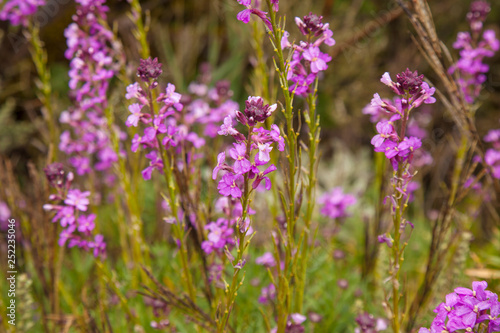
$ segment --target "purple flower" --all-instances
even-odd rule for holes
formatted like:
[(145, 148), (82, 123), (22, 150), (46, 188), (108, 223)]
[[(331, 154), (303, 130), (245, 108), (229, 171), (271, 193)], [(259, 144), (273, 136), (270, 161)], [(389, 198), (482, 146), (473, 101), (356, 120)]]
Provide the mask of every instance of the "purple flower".
[(105, 256), (106, 244), (104, 241), (104, 237), (102, 235), (98, 234), (94, 237), (94, 241), (88, 243), (89, 248), (94, 248), (93, 253), (94, 257), (98, 257), (99, 255), (104, 256)]
[(224, 169), (222, 170), (227, 169), (227, 165), (225, 163), (225, 152), (222, 152), (218, 154), (217, 160), (218, 162), (216, 167), (214, 168), (212, 176), (212, 177), (214, 181), (217, 177), (219, 170)]
[(393, 241), (391, 237), (386, 234), (382, 234), (377, 237), (379, 243), (386, 243), (389, 248), (392, 248), (393, 244)]
[(151, 177), (152, 171), (156, 169), (163, 173), (163, 163), (161, 158), (155, 150), (153, 150), (144, 156), (150, 160), (150, 164), (147, 168), (142, 171), (142, 175), (145, 180), (147, 180), (151, 179)]
[(272, 151), (273, 147), (268, 143), (258, 143), (257, 145), (259, 152), (258, 151), (258, 155), (256, 158), (256, 162), (258, 159), (258, 165), (266, 164), (266, 163), (270, 161), (270, 157), (269, 153)]
[(355, 204), (357, 200), (353, 195), (349, 194), (344, 194), (342, 187), (337, 187), (324, 194), (319, 198), (318, 203), (323, 206), (320, 211), (323, 215), (333, 219), (342, 218), (349, 216), (346, 211), (347, 207), (351, 206)]
[(76, 189), (72, 189), (68, 191), (68, 192), (66, 200), (63, 202), (67, 205), (75, 207), (75, 209), (82, 211), (86, 211), (89, 204), (89, 200), (88, 197), (91, 193), (89, 191), (81, 192), (80, 190)]
[(233, 168), (235, 173), (240, 174), (241, 174), (245, 173), (249, 171), (251, 167), (251, 163), (250, 162), (247, 158), (246, 149), (246, 144), (244, 143), (233, 143), (234, 147), (234, 148), (229, 149), (229, 153), (230, 155), (235, 161)]
[(38, 8), (46, 4), (46, 0), (8, 0), (2, 5), (0, 12), (0, 20), (5, 21), (10, 21), (10, 24), (14, 26), (20, 25), (27, 26), (29, 21), (36, 12)]
[(224, 196), (231, 196), (234, 198), (239, 198), (243, 195), (241, 190), (236, 183), (241, 177), (241, 175), (234, 175), (230, 173), (227, 173), (223, 175), (221, 180), (218, 185), (219, 193)]
[(59, 237), (59, 241), (58, 242), (59, 246), (63, 247), (68, 239), (69, 239), (73, 236), (73, 232), (74, 232), (76, 228), (73, 224), (72, 226), (62, 230)]
[(126, 123), (125, 123), (128, 127), (132, 126), (137, 127), (140, 119), (143, 114), (141, 113), (142, 105), (135, 103), (131, 104), (128, 108), (131, 113), (127, 119)]
[(268, 286), (261, 289), (261, 294), (258, 300), (260, 304), (266, 304), (276, 298), (276, 289), (274, 285), (275, 284), (270, 283)]
[(94, 221), (97, 215), (93, 214), (89, 214), (88, 216), (84, 215), (80, 215), (78, 219), (78, 231), (83, 233), (90, 232), (95, 228), (95, 224)]
[(245, 103), (245, 109), (243, 114), (245, 118), (245, 122), (250, 126), (255, 126), (257, 122), (264, 122), (277, 108), (277, 104), (270, 105), (264, 104), (264, 100), (260, 97), (256, 96), (250, 96)]
[(219, 218), (216, 222), (212, 222), (206, 225), (205, 229), (209, 231), (207, 238), (207, 240), (202, 242), (202, 248), (205, 253), (209, 254), (215, 250), (217, 251), (221, 251), (228, 245), (234, 245), (233, 230), (227, 220), (223, 218)]
[(465, 330), (468, 332), (473, 332), (475, 326), (485, 321), (489, 321), (488, 325), (488, 332), (493, 332), (498, 326), (497, 317), (500, 313), (500, 304), (498, 301), (498, 295), (486, 290), (487, 283), (484, 281), (480, 282), (473, 282), (473, 286), (472, 290), (467, 288), (456, 288), (455, 292), (447, 295), (445, 303), (441, 303), (434, 311), (436, 316), (431, 325), (431, 329), (421, 328), (419, 332), (441, 332), (446, 328), (446, 332), (454, 332), (458, 330)]
[(278, 170), (274, 164), (271, 164), (266, 170), (262, 172), (258, 172), (258, 168), (255, 168), (254, 173), (257, 174), (257, 175), (252, 185), (253, 190), (254, 189), (258, 188), (258, 187), (262, 181), (263, 180), (265, 180), (265, 189), (269, 191), (270, 190), (272, 185), (270, 179), (265, 176), (271, 172)]
[(182, 109), (182, 104), (180, 104), (181, 97), (182, 97), (180, 93), (175, 92), (176, 86), (168, 82), (165, 94), (160, 94), (158, 100), (161, 101), (170, 106), (176, 106), (176, 109)]
[(377, 148), (381, 146), (384, 143), (386, 139), (390, 138), (393, 140), (397, 140), (397, 135), (393, 126), (391, 122), (384, 121), (382, 122), (377, 123), (376, 128), (379, 134), (373, 137), (371, 141), (372, 145)]
[(312, 73), (318, 73), (319, 71), (323, 71), (327, 69), (328, 67), (327, 62), (328, 62), (332, 59), (328, 55), (321, 53), (318, 47), (311, 46), (303, 52), (303, 55), (306, 60), (310, 61), (311, 65), (311, 69)]
[(266, 252), (261, 256), (257, 258), (256, 259), (256, 264), (265, 266), (266, 267), (272, 267), (276, 266), (276, 262), (272, 253), (268, 252)]
[[(237, 1), (241, 4), (247, 7), (247, 8), (237, 14), (237, 19), (242, 22), (247, 24), (250, 20), (250, 16), (253, 14), (260, 18), (266, 25), (268, 29), (272, 31), (272, 26), (270, 21), (268, 17), (267, 16), (267, 12), (264, 12), (258, 9), (251, 6), (251, 0), (245, 0), (243, 1)], [(276, 4), (277, 5), (277, 0), (273, 0)]]
[(64, 206), (59, 210), (58, 210), (56, 214), (52, 220), (52, 222), (55, 222), (59, 220), (60, 225), (63, 227), (74, 224), (75, 220), (75, 216), (74, 214), (75, 212), (73, 207), (69, 206)]
[(231, 136), (239, 134), (239, 132), (233, 128), (233, 121), (231, 116), (229, 114), (228, 116), (224, 118), (224, 123), (221, 125), (220, 130), (218, 133), (219, 135), (223, 135), (228, 136), (226, 135), (231, 135)]
[(137, 76), (141, 78), (141, 80), (145, 82), (149, 82), (151, 79), (156, 80), (162, 73), (162, 64), (157, 61), (159, 60), (156, 58), (153, 59), (150, 58), (146, 59), (140, 59), (140, 64), (137, 70)]

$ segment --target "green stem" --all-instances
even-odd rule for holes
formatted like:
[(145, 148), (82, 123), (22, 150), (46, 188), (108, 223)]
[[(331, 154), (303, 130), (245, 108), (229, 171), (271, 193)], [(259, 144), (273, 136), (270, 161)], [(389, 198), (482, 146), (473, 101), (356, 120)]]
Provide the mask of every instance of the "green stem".
[[(223, 333), (225, 330), (232, 310), (234, 306), (234, 302), (239, 288), (242, 284), (242, 281), (238, 282), (238, 278), (241, 268), (234, 267), (243, 261), (242, 260), (245, 251), (248, 247), (250, 243), (250, 238), (245, 242), (246, 228), (242, 231), (239, 224), (235, 225), (238, 233), (239, 243), (237, 250), (237, 256), (232, 263), (234, 269), (233, 273), (233, 277), (230, 285), (226, 285), (225, 289), (226, 295), (226, 302), (225, 302), (223, 315), (221, 320), (216, 319), (217, 325), (217, 333)], [(245, 172), (244, 179), (244, 189), (243, 194), (240, 200), (242, 205), (242, 216), (239, 222), (243, 225), (245, 225), (245, 221), (248, 216), (248, 211), (250, 200), (250, 195), (252, 191), (249, 185), (249, 174)], [(248, 133), (246, 151), (246, 156), (250, 156), (252, 140), (251, 139), (251, 134), (254, 126), (248, 128)]]
[(149, 45), (147, 41), (147, 35), (149, 28), (144, 24), (142, 16), (143, 16), (142, 8), (140, 4), (139, 0), (132, 0), (131, 3), (132, 10), (131, 17), (132, 20), (135, 24), (135, 28), (137, 28), (133, 31), (135, 38), (139, 41), (141, 48), (141, 56), (144, 60), (150, 57), (150, 50)]
[[(194, 303), (196, 300), (196, 295), (192, 277), (189, 267), (188, 259), (187, 246), (185, 243), (184, 230), (182, 223), (178, 217), (179, 202), (176, 199), (179, 191), (173, 176), (173, 163), (171, 163), (170, 159), (158, 135), (157, 138), (158, 147), (163, 166), (163, 172), (167, 187), (169, 204), (173, 215), (176, 220), (173, 227), (174, 236), (178, 239), (180, 246), (179, 250), (182, 268), (183, 270), (183, 279), (185, 282), (189, 296)], [(148, 94), (150, 106), (150, 111), (153, 118), (159, 113), (156, 107), (154, 92), (150, 87), (147, 87), (149, 94)]]
[(286, 213), (287, 227), (287, 240), (285, 247), (285, 269), (280, 272), (278, 287), (278, 300), (277, 313), (278, 333), (284, 333), (288, 315), (291, 311), (291, 298), (289, 286), (294, 278), (294, 267), (291, 267), (292, 257), (292, 252), (295, 247), (295, 239), (294, 234), (296, 219), (295, 209), (296, 185), (296, 174), (299, 168), (295, 165), (297, 149), (297, 134), (294, 129), (293, 122), (293, 96), (290, 92), (287, 77), (288, 65), (283, 54), (281, 47), (281, 40), (284, 30), (279, 27), (276, 21), (276, 15), (269, 0), (267, 1), (272, 29), (269, 33), (271, 41), (274, 47), (274, 51), (278, 59), (276, 69), (277, 70), (281, 89), (285, 98), (284, 111), (286, 122), (286, 133), (285, 138), (288, 148), (288, 155), (286, 156), (288, 161), (288, 179), (284, 181), (287, 188), (288, 200), (288, 209)]
[(51, 77), (50, 72), (47, 67), (47, 54), (39, 35), (39, 27), (31, 23), (27, 27), (28, 30), (26, 36), (30, 43), (30, 47), (29, 49), (40, 81), (36, 84), (39, 91), (37, 95), (43, 105), (43, 118), (47, 126), (49, 133), (49, 140), (48, 144), (49, 150), (48, 159), (49, 159), (48, 163), (52, 163), (56, 160), (58, 147), (57, 143), (59, 139), (53, 107), (51, 101), (52, 88), (51, 83)]
[(303, 313), (303, 301), (305, 290), (306, 275), (309, 253), (309, 236), (311, 231), (310, 228), (315, 205), (316, 173), (316, 169), (318, 161), (317, 149), (320, 141), (319, 136), (320, 133), (319, 118), (316, 114), (316, 88), (313, 93), (310, 93), (307, 98), (309, 112), (304, 114), (305, 118), (305, 122), (309, 130), (309, 144), (308, 148), (309, 158), (309, 166), (308, 183), (306, 189), (306, 197), (307, 201), (306, 212), (304, 218), (305, 227), (304, 236), (302, 243), (302, 252), (299, 258), (299, 270), (296, 293), (295, 294), (295, 307), (294, 312), (299, 313)]

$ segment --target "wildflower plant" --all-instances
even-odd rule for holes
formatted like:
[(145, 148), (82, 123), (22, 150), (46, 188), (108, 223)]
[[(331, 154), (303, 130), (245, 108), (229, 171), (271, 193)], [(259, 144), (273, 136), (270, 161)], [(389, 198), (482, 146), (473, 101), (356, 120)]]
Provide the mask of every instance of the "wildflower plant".
[(383, 153), (390, 163), (394, 172), (391, 180), (392, 192), (387, 198), (391, 204), (392, 231), (378, 237), (379, 242), (388, 244), (392, 251), (392, 258), (390, 271), (392, 286), (392, 325), (394, 332), (400, 332), (401, 316), (399, 311), (401, 294), (400, 287), (400, 279), (401, 265), (404, 259), (404, 253), (407, 243), (403, 238), (408, 225), (412, 230), (415, 226), (406, 219), (405, 215), (410, 197), (409, 186), (416, 173), (413, 164), (414, 154), (422, 145), (421, 139), (412, 136), (408, 137), (406, 133), (410, 117), (415, 110), (423, 104), (431, 104), (435, 102), (434, 94), (435, 89), (430, 87), (417, 72), (408, 69), (396, 75), (396, 81), (393, 81), (388, 71), (382, 75), (381, 81), (399, 96), (393, 102), (387, 99), (382, 99), (379, 94), (375, 93), (371, 103), (376, 112), (386, 112), (390, 118), (386, 120), (379, 121), (376, 125), (377, 134), (371, 140), (375, 152)]

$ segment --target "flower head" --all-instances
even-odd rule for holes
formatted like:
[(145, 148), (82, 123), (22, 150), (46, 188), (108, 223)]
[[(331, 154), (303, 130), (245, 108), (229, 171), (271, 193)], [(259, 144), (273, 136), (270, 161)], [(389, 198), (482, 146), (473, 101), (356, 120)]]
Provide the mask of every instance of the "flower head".
[(419, 76), (417, 71), (411, 72), (408, 68), (404, 71), (396, 75), (397, 79), (397, 83), (400, 89), (400, 93), (408, 92), (411, 94), (415, 94), (420, 90), (423, 80), (423, 75)]
[(145, 82), (149, 82), (151, 79), (156, 80), (162, 73), (162, 64), (157, 61), (159, 60), (156, 58), (153, 59), (150, 58), (146, 59), (142, 59), (140, 60), (140, 64), (137, 70), (137, 76), (141, 78), (141, 80)]
[(250, 96), (246, 102), (245, 101), (245, 106), (244, 115), (249, 126), (254, 126), (258, 122), (263, 122), (277, 109), (277, 104), (270, 105), (264, 104), (264, 100), (260, 97), (256, 97)]

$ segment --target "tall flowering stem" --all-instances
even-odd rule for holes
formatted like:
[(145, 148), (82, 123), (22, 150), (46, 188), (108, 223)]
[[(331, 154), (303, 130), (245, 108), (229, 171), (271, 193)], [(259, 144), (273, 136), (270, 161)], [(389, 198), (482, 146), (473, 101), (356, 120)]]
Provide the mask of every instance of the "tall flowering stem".
[[(219, 193), (225, 197), (230, 197), (241, 200), (241, 215), (238, 219), (236, 225), (237, 236), (234, 242), (237, 247), (236, 257), (232, 255), (225, 244), (225, 253), (233, 268), (233, 272), (231, 284), (225, 284), (225, 296), (222, 302), (221, 315), (216, 318), (218, 332), (224, 332), (230, 315), (233, 309), (238, 290), (242, 284), (243, 280), (239, 281), (239, 275), (246, 261), (243, 257), (253, 235), (251, 226), (250, 211), (251, 194), (259, 187), (269, 191), (272, 186), (271, 181), (267, 175), (277, 169), (275, 165), (271, 164), (264, 170), (258, 169), (271, 162), (270, 153), (275, 145), (279, 151), (284, 151), (285, 143), (277, 125), (273, 124), (270, 131), (262, 127), (256, 127), (260, 123), (264, 123), (276, 109), (277, 105), (265, 105), (262, 97), (251, 97), (247, 99), (244, 112), (236, 111), (236, 118), (242, 125), (246, 126), (248, 132), (246, 137), (233, 127), (233, 121), (231, 115), (227, 116), (219, 132), (220, 135), (230, 135), (235, 139), (234, 148), (229, 149), (229, 155), (234, 161), (233, 167), (225, 163), (226, 156), (224, 151), (218, 155), (218, 163), (213, 172), (213, 179), (216, 179), (219, 172), (224, 172), (218, 186)], [(212, 251), (212, 246), (202, 246), (206, 252)]]
[[(285, 137), (287, 149), (288, 173), (288, 179), (284, 181), (287, 188), (287, 198), (282, 197), (284, 207), (288, 207), (286, 213), (287, 233), (285, 251), (285, 261), (283, 270), (278, 269), (278, 278), (277, 282), (278, 286), (277, 299), (278, 304), (277, 311), (277, 317), (278, 333), (283, 333), (286, 327), (288, 316), (291, 312), (291, 293), (288, 272), (291, 271), (292, 251), (295, 247), (294, 230), (297, 217), (296, 214), (295, 200), (297, 188), (296, 181), (296, 174), (298, 169), (297, 162), (297, 134), (294, 129), (293, 94), (290, 90), (287, 75), (289, 69), (287, 66), (288, 61), (284, 57), (283, 51), (280, 46), (281, 40), (285, 31), (278, 24), (276, 20), (276, 13), (270, 9), (270, 19), (273, 31), (269, 31), (270, 38), (277, 56), (275, 63), (281, 89), (285, 99), (284, 108), (283, 112), (286, 120), (286, 133)], [(271, 2), (267, 0), (268, 8), (272, 9)]]
[[(285, 117), (287, 122), (288, 166), (289, 178), (287, 182), (288, 188), (288, 204), (289, 210), (286, 215), (287, 227), (287, 236), (285, 244), (285, 265), (283, 271), (279, 269), (278, 290), (278, 302), (282, 302), (278, 308), (278, 332), (284, 332), (290, 324), (289, 317), (292, 311), (298, 314), (302, 313), (307, 265), (309, 253), (310, 229), (315, 203), (316, 171), (318, 160), (317, 151), (320, 131), (319, 118), (316, 114), (316, 107), (318, 74), (328, 68), (327, 63), (331, 61), (331, 57), (321, 52), (319, 47), (324, 43), (329, 46), (334, 45), (333, 34), (329, 28), (329, 24), (322, 24), (322, 18), (311, 13), (302, 19), (296, 17), (295, 21), (301, 33), (306, 37), (306, 41), (302, 41), (296, 45), (289, 43), (289, 33), (276, 24), (275, 6), (272, 2), (268, 1), (272, 29), (271, 36), (271, 41), (275, 47), (278, 60), (277, 69), (280, 81), (281, 88), (285, 97)], [(309, 144), (307, 148), (309, 160), (307, 183), (305, 187), (307, 202), (304, 218), (304, 228), (300, 237), (301, 249), (296, 249), (294, 232), (297, 220), (297, 211), (301, 208), (295, 206), (297, 189), (297, 156), (297, 147), (298, 133), (294, 131), (293, 116), (293, 99), (295, 95), (306, 98), (308, 111), (303, 113), (308, 130)], [(291, 52), (291, 58), (285, 59), (282, 52), (288, 48)], [(295, 292), (292, 300), (290, 287), (294, 287), (293, 280), (295, 280)], [(294, 251), (298, 251), (297, 255), (292, 255)]]
[(414, 152), (423, 145), (418, 137), (406, 136), (407, 128), (411, 112), (423, 103), (429, 104), (435, 102), (434, 94), (435, 90), (423, 81), (423, 75), (419, 76), (417, 72), (412, 72), (408, 69), (398, 75), (395, 83), (387, 72), (382, 76), (381, 81), (395, 92), (399, 97), (392, 101), (380, 97), (377, 92), (371, 102), (371, 106), (379, 111), (385, 111), (390, 116), (389, 120), (382, 120), (375, 125), (378, 132), (371, 142), (377, 152), (383, 152), (392, 165), (394, 171), (392, 181), (393, 193), (388, 197), (391, 202), (391, 213), (393, 222), (392, 233), (388, 233), (379, 236), (379, 242), (387, 244), (392, 250), (392, 260), (390, 271), (392, 286), (392, 325), (394, 333), (399, 333), (402, 319), (399, 308), (401, 294), (400, 289), (400, 277), (401, 265), (404, 259), (404, 252), (407, 242), (402, 243), (405, 230), (408, 224), (413, 230), (413, 224), (404, 218), (410, 197), (409, 184), (416, 173), (414, 169)]
[[(319, 141), (319, 120), (316, 116), (316, 90), (318, 74), (328, 68), (327, 62), (331, 61), (331, 57), (321, 52), (319, 46), (324, 43), (331, 46), (336, 42), (331, 38), (333, 34), (328, 25), (321, 22), (322, 18), (312, 14), (307, 15), (302, 22), (300, 18), (295, 19), (297, 25), (302, 34), (307, 37), (307, 41), (302, 41), (297, 45), (293, 45), (288, 41), (289, 33), (284, 30), (284, 23), (276, 16), (280, 6), (278, 0), (267, 0), (268, 13), (260, 10), (257, 2), (252, 6), (253, 0), (237, 0), (240, 4), (245, 5), (246, 9), (240, 12), (237, 17), (241, 21), (248, 23), (252, 15), (260, 18), (268, 29), (269, 37), (275, 53), (274, 63), (285, 102), (282, 106), (286, 122), (286, 133), (285, 138), (288, 148), (286, 157), (288, 162), (288, 167), (285, 173), (285, 194), (280, 193), (286, 220), (286, 236), (278, 229), (279, 235), (285, 250), (284, 262), (280, 262), (277, 266), (278, 279), (273, 279), (277, 292), (277, 313), (278, 333), (282, 333), (294, 325), (300, 326), (303, 320), (294, 320), (293, 316), (303, 316), (298, 312), (292, 315), (292, 307), (297, 311), (302, 311), (303, 297), (307, 265), (310, 227), (314, 207), (315, 169), (317, 165), (317, 145)], [(298, 241), (300, 249), (297, 248), (295, 236), (296, 224), (301, 206), (296, 206), (299, 181), (299, 174), (301, 151), (298, 147), (298, 134), (294, 128), (293, 100), (295, 95), (306, 98), (310, 110), (304, 114), (309, 130), (309, 139), (311, 146), (309, 150), (309, 171), (306, 188), (306, 192), (308, 203), (305, 217), (305, 226)], [(288, 58), (284, 54), (284, 49), (290, 49)], [(299, 296), (295, 298), (291, 296), (295, 290)], [(276, 242), (276, 253), (280, 253)], [(280, 261), (279, 254), (275, 258)]]
[[(179, 209), (179, 191), (178, 186), (174, 179), (174, 165), (173, 154), (169, 149), (178, 145), (180, 139), (173, 137), (179, 131), (175, 119), (175, 114), (184, 108), (180, 101), (181, 95), (175, 92), (175, 86), (169, 83), (165, 92), (157, 96), (156, 89), (159, 84), (157, 80), (162, 73), (162, 64), (155, 58), (141, 59), (136, 75), (142, 80), (142, 85), (137, 82), (128, 86), (126, 98), (138, 101), (128, 106), (130, 114), (126, 122), (127, 127), (138, 127), (139, 123), (147, 125), (141, 138), (137, 133), (132, 140), (131, 150), (135, 152), (141, 147), (150, 151), (145, 155), (150, 161), (149, 166), (142, 171), (142, 175), (145, 180), (151, 179), (152, 172), (156, 170), (163, 174), (167, 185), (168, 199), (174, 222), (172, 227), (179, 250), (183, 276), (189, 296), (194, 302), (196, 298), (195, 289), (189, 267), (185, 235), (184, 224)], [(143, 108), (147, 108), (150, 113), (142, 112)]]

